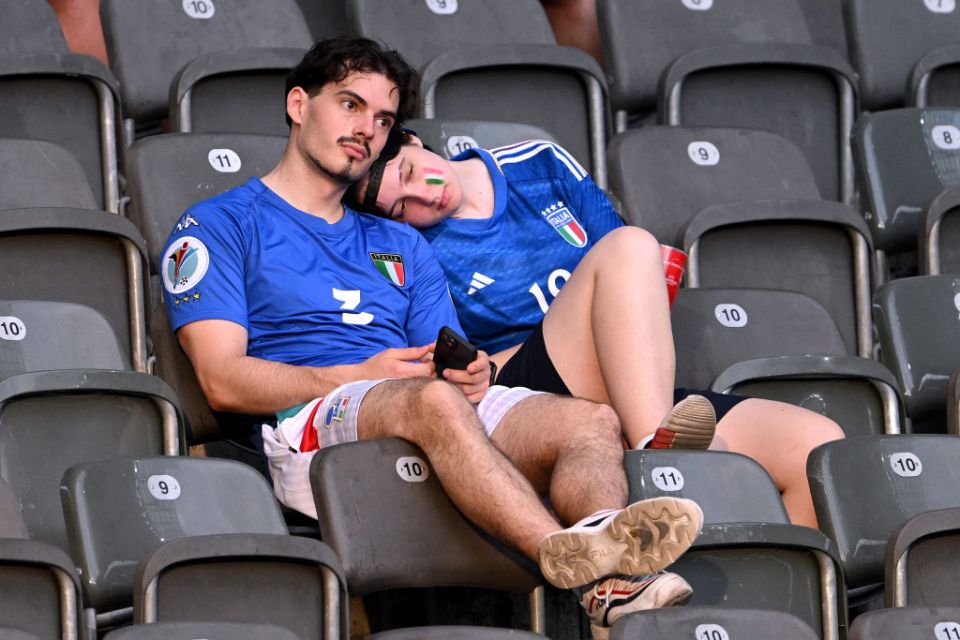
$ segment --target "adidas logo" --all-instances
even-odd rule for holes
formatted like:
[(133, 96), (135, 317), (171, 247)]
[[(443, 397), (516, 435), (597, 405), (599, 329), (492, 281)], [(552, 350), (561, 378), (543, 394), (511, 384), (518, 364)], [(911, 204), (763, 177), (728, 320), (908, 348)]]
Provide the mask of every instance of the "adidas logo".
[(475, 292), (484, 288), (495, 282), (495, 279), (489, 277), (479, 272), (475, 272), (472, 277), (470, 284), (471, 285), (468, 291), (468, 295), (473, 295)]

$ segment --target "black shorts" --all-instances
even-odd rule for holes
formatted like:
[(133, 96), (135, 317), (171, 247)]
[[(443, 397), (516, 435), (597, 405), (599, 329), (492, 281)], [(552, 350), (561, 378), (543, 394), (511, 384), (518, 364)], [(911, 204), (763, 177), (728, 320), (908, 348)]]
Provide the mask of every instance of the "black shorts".
[[(523, 386), (534, 390), (554, 393), (560, 395), (572, 395), (551, 361), (546, 349), (541, 322), (534, 329), (528, 338), (498, 373), (495, 384), (511, 387)], [(676, 388), (673, 399), (674, 404), (690, 395), (696, 394), (706, 397), (712, 404), (718, 421), (722, 419), (732, 408), (747, 398), (730, 394), (721, 394), (706, 390), (699, 390), (683, 388)]]

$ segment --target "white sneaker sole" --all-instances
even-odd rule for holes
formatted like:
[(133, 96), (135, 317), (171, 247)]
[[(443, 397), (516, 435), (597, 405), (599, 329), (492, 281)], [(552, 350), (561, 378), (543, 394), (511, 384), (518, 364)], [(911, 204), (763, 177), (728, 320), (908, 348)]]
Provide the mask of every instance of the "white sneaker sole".
[(645, 575), (667, 567), (689, 548), (702, 528), (704, 513), (694, 501), (681, 498), (659, 497), (636, 502), (623, 509), (604, 527), (568, 528), (547, 536), (539, 544), (540, 568), (545, 578), (552, 584), (561, 588), (571, 588), (584, 585), (608, 575), (617, 574), (636, 576)]

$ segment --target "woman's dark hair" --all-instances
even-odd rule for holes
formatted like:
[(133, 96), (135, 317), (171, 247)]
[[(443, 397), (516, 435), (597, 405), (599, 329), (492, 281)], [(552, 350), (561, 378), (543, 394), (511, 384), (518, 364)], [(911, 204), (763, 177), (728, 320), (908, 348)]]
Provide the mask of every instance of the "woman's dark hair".
[[(361, 72), (382, 74), (396, 84), (399, 90), (399, 104), (396, 118), (400, 123), (413, 116), (419, 100), (419, 75), (397, 51), (387, 49), (379, 43), (370, 39), (358, 37), (340, 37), (317, 42), (286, 77), (284, 99), (294, 87), (302, 87), (311, 97), (316, 95), (325, 85), (343, 81), (350, 73)], [(291, 118), (287, 115), (287, 124), (291, 125)]]

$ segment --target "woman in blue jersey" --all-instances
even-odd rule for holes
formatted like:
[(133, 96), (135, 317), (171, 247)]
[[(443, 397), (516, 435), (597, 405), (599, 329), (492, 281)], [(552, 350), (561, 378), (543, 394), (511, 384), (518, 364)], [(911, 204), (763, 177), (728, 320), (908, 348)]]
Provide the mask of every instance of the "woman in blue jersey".
[[(628, 444), (634, 448), (655, 434), (654, 442), (675, 439), (681, 446), (707, 446), (697, 434), (687, 437), (657, 429), (672, 405), (692, 392), (674, 389), (675, 357), (660, 245), (652, 235), (640, 228), (624, 226), (609, 200), (568, 152), (546, 141), (528, 141), (490, 151), (471, 149), (449, 161), (423, 147), (418, 138), (395, 129), (378, 161), (350, 193), (354, 208), (406, 222), (420, 229), (441, 261), (460, 320), (470, 339), (487, 352), (501, 370), (496, 383), (567, 394), (611, 404), (620, 417)], [(830, 419), (792, 404), (699, 392), (708, 398), (719, 420), (713, 446), (749, 455), (762, 464), (777, 483), (793, 523), (817, 526), (806, 476), (806, 459), (812, 448), (844, 435)]]

